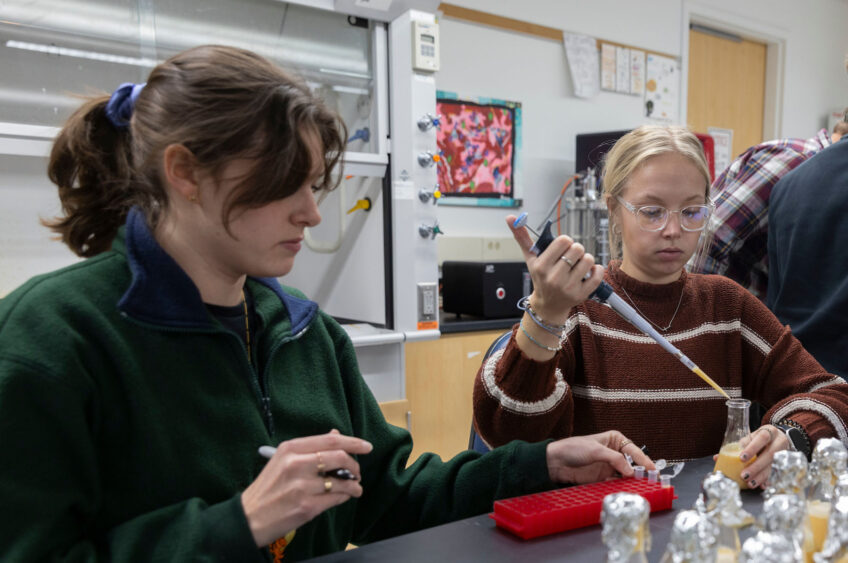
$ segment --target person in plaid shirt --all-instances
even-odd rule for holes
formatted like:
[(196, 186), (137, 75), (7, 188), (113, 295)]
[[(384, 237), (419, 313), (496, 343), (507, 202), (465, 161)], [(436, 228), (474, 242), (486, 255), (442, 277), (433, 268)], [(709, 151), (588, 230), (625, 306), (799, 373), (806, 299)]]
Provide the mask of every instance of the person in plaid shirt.
[(710, 218), (709, 229), (715, 234), (707, 252), (697, 253), (690, 263), (692, 272), (724, 275), (738, 282), (761, 300), (765, 301), (767, 290), (768, 262), (767, 249), (768, 221), (768, 202), (774, 184), (788, 172), (832, 143), (826, 129), (822, 129), (811, 139), (782, 139), (765, 142), (751, 147), (738, 157), (731, 164), (711, 185), (710, 195), (715, 204), (715, 210)]

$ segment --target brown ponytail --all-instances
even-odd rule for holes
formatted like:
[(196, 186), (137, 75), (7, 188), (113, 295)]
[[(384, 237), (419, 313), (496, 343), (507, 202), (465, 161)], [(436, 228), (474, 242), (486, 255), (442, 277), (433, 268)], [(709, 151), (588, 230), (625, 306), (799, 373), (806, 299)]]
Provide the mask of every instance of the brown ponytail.
[(48, 166), (48, 176), (57, 186), (64, 216), (42, 223), (61, 235), (61, 240), (77, 255), (85, 257), (93, 256), (109, 249), (117, 230), (124, 221), (130, 205), (131, 152), (129, 130), (117, 130), (105, 115), (105, 106), (109, 99), (108, 95), (90, 99), (72, 114), (54, 142)]

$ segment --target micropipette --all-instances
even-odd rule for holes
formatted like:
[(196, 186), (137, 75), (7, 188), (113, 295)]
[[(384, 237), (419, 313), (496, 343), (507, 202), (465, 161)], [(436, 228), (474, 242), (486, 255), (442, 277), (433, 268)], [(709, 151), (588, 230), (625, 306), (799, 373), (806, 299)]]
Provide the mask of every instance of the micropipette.
[[(690, 359), (658, 332), (632, 307), (617, 295), (608, 283), (603, 280), (599, 286), (589, 297), (594, 300), (610, 307), (623, 318), (652, 338), (664, 349), (673, 355), (688, 368), (714, 389), (726, 398), (730, 398), (726, 392), (706, 374)], [(547, 220), (530, 251), (537, 255), (541, 254), (554, 240), (551, 230), (552, 221)], [(513, 227), (518, 228), (527, 225), (527, 214), (523, 213), (513, 222)]]

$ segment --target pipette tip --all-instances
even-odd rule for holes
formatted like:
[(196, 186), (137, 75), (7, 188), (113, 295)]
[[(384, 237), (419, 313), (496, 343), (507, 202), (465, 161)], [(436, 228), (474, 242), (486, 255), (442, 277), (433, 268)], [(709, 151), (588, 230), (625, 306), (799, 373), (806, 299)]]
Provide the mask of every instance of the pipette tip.
[(695, 366), (692, 369), (693, 372), (701, 378), (718, 392), (726, 398), (730, 399), (729, 395), (714, 381), (708, 376), (699, 368), (699, 367)]

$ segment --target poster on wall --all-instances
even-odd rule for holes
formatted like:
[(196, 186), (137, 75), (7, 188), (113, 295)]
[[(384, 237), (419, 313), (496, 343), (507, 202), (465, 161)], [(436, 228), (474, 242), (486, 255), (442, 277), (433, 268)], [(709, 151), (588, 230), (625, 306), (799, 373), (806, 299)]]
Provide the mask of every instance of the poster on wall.
[(579, 98), (591, 98), (597, 95), (600, 89), (599, 74), (599, 55), (596, 40), (590, 36), (563, 32), (566, 55), (571, 75), (575, 96)]
[(646, 59), (645, 102), (645, 116), (658, 121), (669, 123), (677, 123), (679, 118), (679, 97), (680, 77), (679, 64), (676, 59), (648, 53)]
[(438, 181), (443, 197), (440, 203), (464, 203), (473, 205), (510, 206), (520, 204), (515, 198), (515, 189), (518, 172), (517, 150), (520, 146), (521, 114), (521, 104), (517, 102), (478, 97), (461, 99), (455, 95), (439, 91), (437, 95), (437, 112), (440, 117), (440, 124), (437, 134), (437, 145), (442, 159), (438, 166)]
[(733, 130), (724, 128), (708, 127), (708, 133), (714, 140), (714, 159), (715, 175), (718, 176), (731, 164), (732, 157)]

